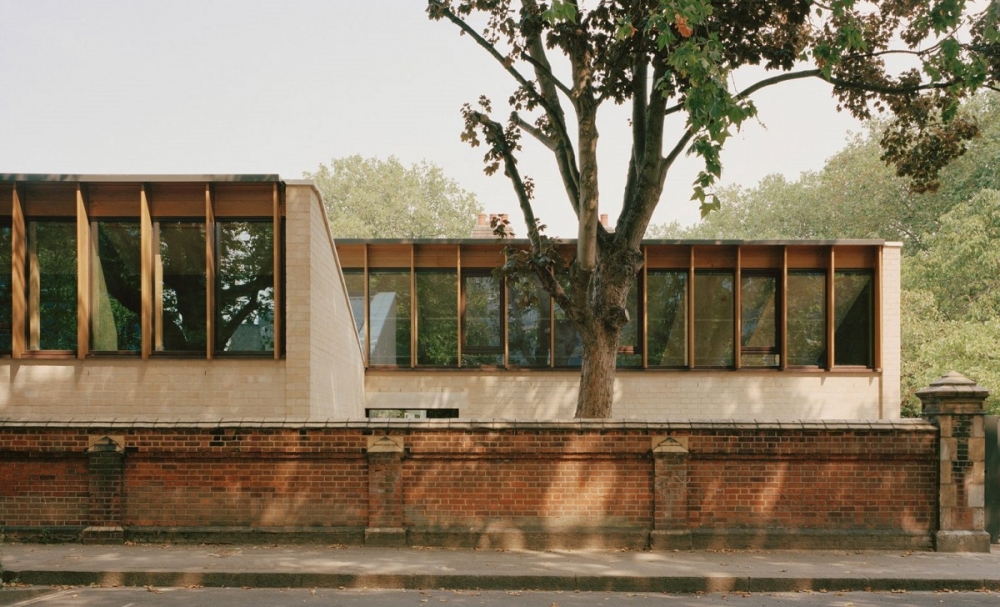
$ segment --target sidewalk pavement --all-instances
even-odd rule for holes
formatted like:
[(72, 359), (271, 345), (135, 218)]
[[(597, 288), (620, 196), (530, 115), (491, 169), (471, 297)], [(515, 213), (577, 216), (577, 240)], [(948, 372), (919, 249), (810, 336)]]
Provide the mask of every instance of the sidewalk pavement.
[(777, 592), (819, 590), (914, 591), (1000, 589), (1000, 546), (994, 546), (992, 554), (951, 554), (928, 552), (774, 551), (623, 552), (588, 550), (546, 552), (402, 548), (218, 545), (151, 545), (5, 544), (0, 547), (3, 580), (35, 585), (81, 585), (255, 587), (317, 587), (435, 589), (518, 589), (686, 593), (695, 592)]

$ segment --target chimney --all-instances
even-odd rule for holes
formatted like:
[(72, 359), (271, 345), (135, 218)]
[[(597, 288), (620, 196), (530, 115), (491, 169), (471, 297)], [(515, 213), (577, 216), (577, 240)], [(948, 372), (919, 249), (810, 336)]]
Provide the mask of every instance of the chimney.
[[(476, 224), (473, 229), (471, 234), (471, 238), (480, 239), (488, 239), (494, 237), (489, 223), (487, 214), (481, 212), (477, 217)], [(488, 216), (491, 218), (494, 216)]]
[(599, 218), (600, 220), (600, 224), (604, 227), (607, 232), (612, 233), (614, 232), (614, 228), (609, 227), (609, 218), (608, 214), (600, 214)]
[[(478, 239), (492, 239), (496, 237), (492, 227), (495, 220), (501, 222), (508, 221), (508, 214), (490, 214), (488, 215), (483, 213), (477, 216), (477, 222), (472, 231), (471, 238)], [(506, 232), (507, 237), (514, 237), (513, 229), (508, 225)]]

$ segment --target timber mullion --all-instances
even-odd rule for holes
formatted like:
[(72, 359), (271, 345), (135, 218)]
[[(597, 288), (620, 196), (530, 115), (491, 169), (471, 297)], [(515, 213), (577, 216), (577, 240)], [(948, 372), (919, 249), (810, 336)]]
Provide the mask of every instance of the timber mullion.
[(688, 368), (692, 370), (695, 366), (695, 323), (694, 319), (695, 301), (695, 247), (691, 245), (689, 251), (688, 281), (689, 285), (688, 296), (688, 311), (687, 315), (688, 331)]
[(738, 371), (741, 367), (742, 347), (742, 333), (741, 333), (742, 321), (742, 247), (737, 245), (736, 254), (736, 266), (734, 274), (734, 366)]
[(84, 185), (78, 183), (76, 189), (77, 275), (77, 359), (85, 359), (90, 350), (91, 283), (90, 277), (91, 257), (91, 231)]
[(12, 325), (11, 329), (12, 343), (12, 359), (18, 359), (22, 358), (26, 349), (26, 331), (27, 313), (25, 265), (26, 261), (26, 227), (24, 213), (24, 203), (22, 199), (19, 184), (15, 183), (13, 186), (12, 201), (11, 234), (12, 248)]
[(880, 246), (877, 252), (876, 259), (876, 266), (873, 279), (874, 301), (873, 309), (874, 325), (873, 329), (874, 337), (873, 367), (876, 372), (882, 372), (882, 312), (883, 302), (882, 297), (883, 255), (884, 247)]
[(780, 293), (780, 303), (779, 338), (780, 356), (779, 367), (782, 371), (787, 369), (788, 349), (788, 333), (787, 329), (788, 311), (788, 245), (782, 246), (782, 259)]
[(464, 314), (463, 285), (462, 266), (461, 245), (456, 245), (456, 268), (457, 284), (456, 288), (457, 338), (457, 367), (462, 368), (462, 353), (464, 322)]
[(363, 277), (364, 307), (363, 311), (364, 317), (363, 323), (365, 347), (364, 358), (366, 369), (370, 363), (370, 349), (371, 345), (370, 330), (370, 305), (369, 274), (370, 270), (369, 265), (369, 245), (365, 242), (363, 252)]
[(415, 269), (415, 245), (411, 243), (409, 247), (410, 251), (409, 273), (410, 281), (410, 319), (411, 327), (410, 350), (410, 368), (416, 367), (417, 350), (417, 346), (419, 331), (417, 313), (417, 299)]
[(826, 303), (827, 307), (826, 324), (827, 355), (826, 370), (832, 370), (834, 366), (835, 356), (835, 270), (836, 267), (834, 247), (830, 245), (829, 252), (827, 275), (827, 299)]
[(283, 307), (282, 302), (282, 278), (283, 270), (281, 260), (282, 240), (280, 198), (280, 191), (277, 181), (272, 185), (272, 227), (273, 267), (273, 295), (274, 309), (272, 330), (273, 334), (273, 355), (275, 360), (280, 360), (282, 348)]
[(205, 244), (206, 260), (205, 264), (206, 280), (206, 353), (207, 360), (213, 358), (215, 347), (215, 299), (216, 265), (215, 211), (214, 206), (213, 193), (211, 184), (206, 184), (205, 189)]
[(28, 232), (28, 265), (28, 300), (27, 304), (28, 318), (28, 341), (27, 348), (32, 351), (40, 349), (40, 272), (37, 251), (37, 222), (27, 222)]
[[(502, 331), (502, 340), (503, 354), (502, 363), (504, 370), (509, 368), (508, 328), (509, 318), (509, 307), (507, 303), (507, 297), (508, 293), (507, 284), (507, 276), (505, 272), (501, 279), (501, 309)], [(507, 259), (507, 254), (505, 251), (504, 256), (505, 266)]]
[(154, 242), (151, 215), (146, 185), (142, 184), (140, 192), (140, 263), (141, 285), (141, 359), (149, 359), (153, 348), (153, 324), (154, 318), (153, 293), (154, 267), (153, 248)]
[(641, 325), (639, 329), (641, 336), (641, 364), (643, 369), (648, 369), (648, 285), (647, 281), (648, 277), (648, 246), (642, 246), (643, 264), (641, 275), (640, 293), (638, 298), (641, 303), (641, 309), (639, 313), (641, 320)]

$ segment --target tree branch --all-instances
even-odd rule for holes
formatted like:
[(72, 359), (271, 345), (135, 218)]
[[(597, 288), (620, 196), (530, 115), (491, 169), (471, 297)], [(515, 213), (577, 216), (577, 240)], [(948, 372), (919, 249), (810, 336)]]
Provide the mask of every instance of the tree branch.
[(524, 120), (517, 112), (512, 112), (512, 118), (519, 128), (525, 131), (534, 138), (551, 151), (556, 152), (558, 145), (555, 140), (547, 135), (538, 128)]
[(573, 210), (579, 217), (579, 173), (564, 116), (555, 88), (562, 90), (571, 97), (573, 92), (552, 75), (540, 36), (534, 36), (526, 41), (536, 56), (532, 57), (523, 52), (521, 56), (534, 67), (542, 92), (536, 91), (532, 83), (525, 78), (494, 46), (439, 0), (428, 0), (429, 4), (473, 39), (493, 57), (544, 110), (558, 136), (555, 153), (558, 166)]

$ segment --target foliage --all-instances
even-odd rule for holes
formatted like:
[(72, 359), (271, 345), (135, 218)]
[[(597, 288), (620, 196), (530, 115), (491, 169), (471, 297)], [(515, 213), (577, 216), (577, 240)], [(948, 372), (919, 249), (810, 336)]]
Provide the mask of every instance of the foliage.
[(951, 369), (967, 375), (994, 391), (987, 404), (995, 411), (1000, 410), (1000, 320), (1000, 174), (996, 171), (1000, 157), (1000, 96), (992, 94), (978, 97), (969, 103), (969, 114), (977, 116), (983, 135), (970, 143), (970, 152), (942, 171), (937, 192), (909, 193), (901, 179), (875, 161), (881, 125), (872, 123), (868, 137), (857, 137), (819, 172), (803, 174), (796, 182), (772, 175), (753, 188), (727, 188), (723, 193), (723, 208), (687, 230), (672, 226), (659, 228), (673, 238), (880, 238), (905, 241), (902, 271), (902, 379), (903, 412), (907, 415), (919, 415), (919, 402), (914, 393)]
[(474, 194), (462, 189), (456, 182), (446, 177), (439, 167), (425, 161), (407, 168), (394, 157), (383, 160), (356, 155), (332, 160), (328, 166), (321, 164), (316, 172), (303, 175), (315, 182), (323, 197), (334, 238), (432, 238), (437, 237), (460, 238), (469, 236), (482, 209)]
[(967, 375), (994, 391), (988, 402), (994, 410), (1000, 408), (1000, 261), (1000, 190), (983, 190), (972, 198), (957, 205), (941, 218), (940, 229), (927, 238), (927, 248), (909, 257), (904, 266), (903, 336), (904, 394), (913, 406), (912, 393), (945, 372), (955, 370)]
[[(928, 3), (893, 0), (875, 4), (837, 0), (821, 5), (804, 0), (749, 2), (730, 0), (601, 0), (583, 4), (573, 0), (427, 0), (431, 19), (448, 21), (473, 40), (511, 76), (515, 85), (507, 117), (498, 119), (489, 97), (463, 107), (463, 141), (483, 148), (486, 173), (501, 170), (511, 181), (527, 225), (531, 251), (507, 271), (534, 273), (578, 331), (584, 347), (577, 417), (608, 417), (611, 412), (614, 367), (621, 331), (628, 324), (627, 297), (642, 262), (639, 247), (674, 160), (685, 151), (700, 156), (704, 166), (691, 188), (704, 214), (718, 207), (712, 189), (722, 170), (720, 151), (735, 129), (758, 112), (752, 98), (759, 90), (808, 77), (829, 83), (840, 107), (865, 120), (883, 111), (892, 115), (881, 132), (879, 157), (894, 164), (896, 172), (913, 191), (932, 191), (939, 186), (940, 168), (964, 152), (966, 143), (979, 132), (975, 119), (959, 112), (959, 101), (993, 80), (1000, 69), (994, 6), (977, 15), (963, 0)], [(550, 150), (579, 225), (575, 259), (566, 265), (553, 261), (536, 213), (531, 177), (522, 174), (517, 159), (525, 133)], [(632, 147), (621, 211), (612, 234), (599, 225), (598, 109), (605, 103), (631, 104)], [(772, 74), (742, 90), (733, 89), (733, 75), (740, 67), (761, 65)], [(890, 54), (908, 59), (911, 66), (893, 74), (886, 59)], [(557, 276), (562, 265), (570, 266), (568, 281)], [(564, 60), (559, 66), (550, 63), (550, 55)]]
[(653, 226), (650, 231), (659, 237), (682, 238), (881, 238), (905, 243), (907, 253), (924, 249), (924, 236), (936, 232), (940, 217), (984, 188), (1000, 188), (1000, 95), (977, 95), (963, 110), (980, 124), (981, 136), (968, 143), (969, 152), (939, 172), (937, 191), (917, 193), (910, 190), (905, 179), (896, 176), (892, 169), (879, 161), (879, 142), (885, 129), (885, 121), (871, 121), (865, 133), (854, 136), (845, 148), (830, 158), (820, 171), (803, 173), (793, 182), (779, 175), (770, 175), (752, 188), (736, 186), (721, 189), (718, 194), (722, 207), (688, 230), (674, 226)]

